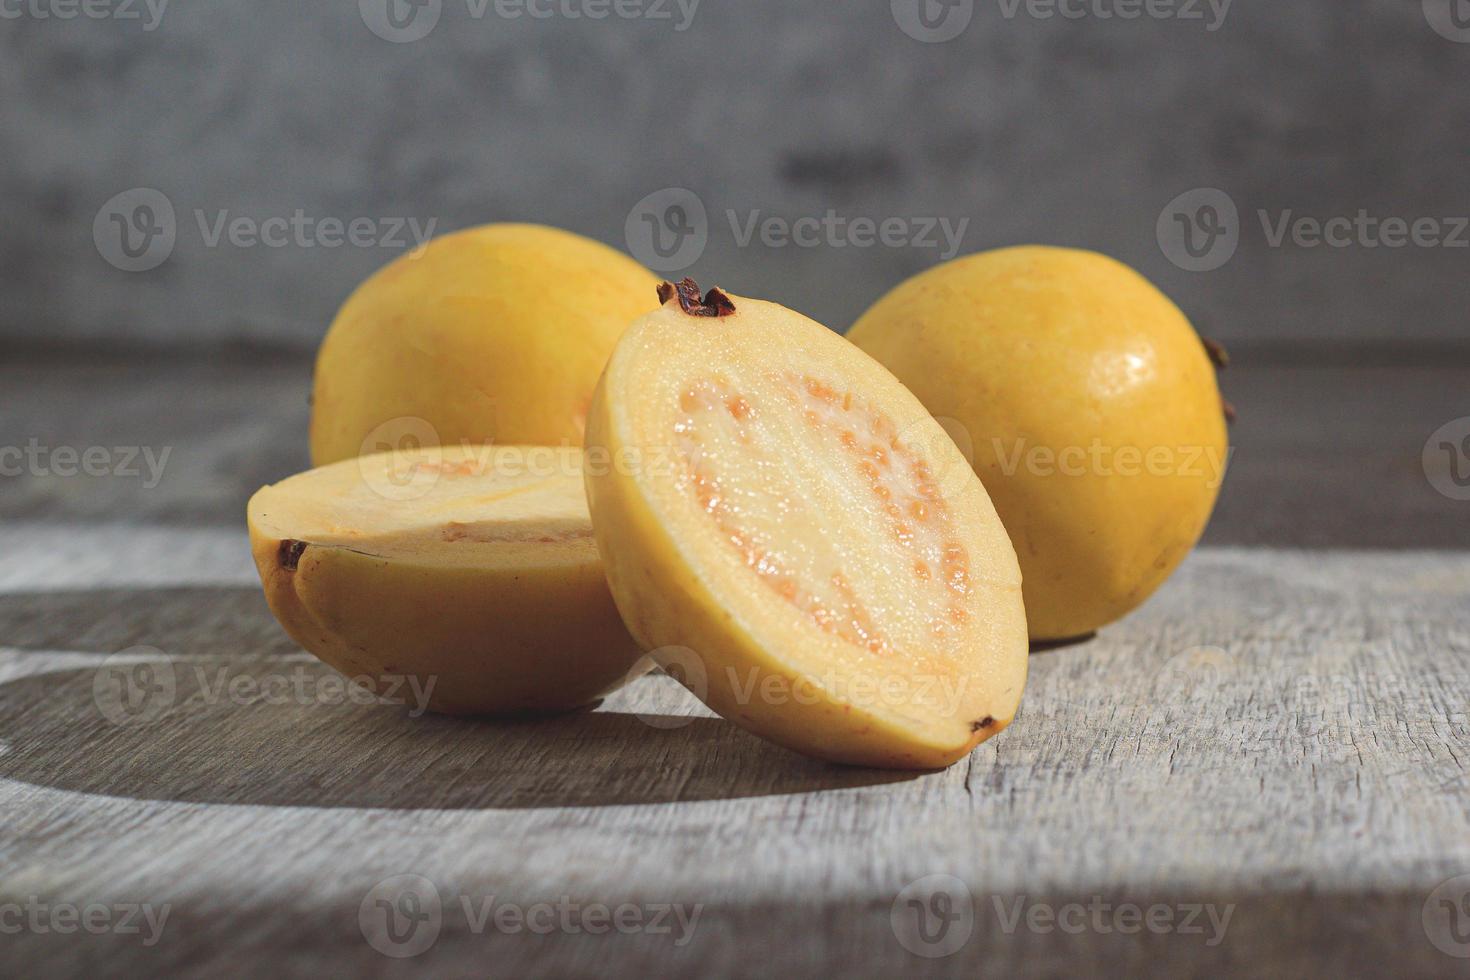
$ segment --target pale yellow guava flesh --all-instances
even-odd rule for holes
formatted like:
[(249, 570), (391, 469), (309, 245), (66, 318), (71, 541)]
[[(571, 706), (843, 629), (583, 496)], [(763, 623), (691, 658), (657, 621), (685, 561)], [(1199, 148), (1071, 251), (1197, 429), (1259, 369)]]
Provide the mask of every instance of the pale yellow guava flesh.
[(725, 717), (803, 752), (838, 761), (909, 768), (945, 765), (1009, 723), (1019, 703), (1026, 672), (1026, 630), (1016, 558), (983, 488), (958, 450), (913, 397), (877, 363), (819, 324), (775, 304), (731, 296), (734, 314), (692, 317), (675, 298), (631, 327), (613, 354), (589, 414), (588, 459), (604, 454), (625, 464), (588, 469), (588, 490), (596, 533), (616, 599), (633, 634)]

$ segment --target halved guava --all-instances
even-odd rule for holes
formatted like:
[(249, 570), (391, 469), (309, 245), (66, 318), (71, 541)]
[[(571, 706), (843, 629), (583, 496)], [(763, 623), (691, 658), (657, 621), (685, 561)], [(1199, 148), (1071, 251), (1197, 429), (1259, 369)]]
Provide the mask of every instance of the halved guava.
[(923, 407), (885, 368), (824, 326), (779, 305), (711, 291), (704, 296), (687, 280), (661, 287), (662, 309), (635, 322), (618, 344), (593, 398), (587, 434), (587, 485), (593, 525), (615, 600), (631, 633), (662, 664), (727, 719), (803, 753), (840, 762), (902, 768), (945, 766), (1009, 724), (1019, 705), (1027, 669), (1027, 634), (1016, 555), (985, 491), (960, 451)]
[(626, 680), (641, 658), (612, 601), (594, 543), (583, 488), (581, 451), (574, 448), (507, 446), (428, 447), (368, 455), (311, 470), (257, 491), (247, 507), (253, 554), (273, 613), (296, 641), (330, 666), (376, 690), (428, 691), (428, 708), (447, 713), (512, 714), (560, 711), (588, 703)]

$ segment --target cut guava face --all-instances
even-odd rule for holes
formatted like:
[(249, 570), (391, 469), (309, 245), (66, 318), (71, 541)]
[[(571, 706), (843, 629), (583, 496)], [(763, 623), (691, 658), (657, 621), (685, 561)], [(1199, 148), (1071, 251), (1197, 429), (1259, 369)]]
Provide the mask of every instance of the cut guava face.
[(901, 767), (944, 766), (1011, 722), (1026, 675), (1026, 631), (1016, 556), (983, 488), (944, 430), (886, 370), (835, 333), (780, 305), (712, 292), (702, 297), (689, 281), (663, 289), (663, 308), (635, 322), (614, 351), (589, 416), (588, 453), (624, 462), (587, 473), (591, 513), (615, 598), (633, 634), (724, 717), (803, 752), (838, 761)]
[(581, 451), (571, 447), (463, 446), (378, 453), (314, 469), (258, 491), (248, 506), (253, 553), (273, 613), (302, 646), (338, 670), (378, 690), (410, 677), (429, 696), (429, 709), (450, 713), (517, 714), (566, 710), (591, 702), (632, 675), (641, 655), (618, 618), (595, 546), (583, 488)]

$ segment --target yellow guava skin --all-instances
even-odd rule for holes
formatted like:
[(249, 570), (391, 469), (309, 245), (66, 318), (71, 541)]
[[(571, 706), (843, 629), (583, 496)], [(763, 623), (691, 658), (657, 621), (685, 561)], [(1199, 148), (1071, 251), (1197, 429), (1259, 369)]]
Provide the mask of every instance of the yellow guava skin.
[(396, 447), (405, 433), (445, 444), (511, 443), (580, 446), (591, 393), (618, 337), (634, 318), (655, 308), (656, 277), (623, 253), (585, 237), (554, 228), (527, 224), (491, 224), (438, 237), (373, 274), (350, 295), (329, 329), (316, 361), (310, 439), (313, 466)]
[(1015, 546), (1023, 576), (1026, 611), (1033, 641), (1069, 639), (1089, 634), (1138, 607), (1162, 584), (1197, 543), (1211, 515), (1228, 462), (1228, 435), (1214, 366), (1201, 339), (1178, 307), (1136, 271), (1104, 255), (1077, 249), (1023, 245), (962, 257), (915, 276), (889, 292), (862, 315), (846, 336), (897, 375), (967, 451)]

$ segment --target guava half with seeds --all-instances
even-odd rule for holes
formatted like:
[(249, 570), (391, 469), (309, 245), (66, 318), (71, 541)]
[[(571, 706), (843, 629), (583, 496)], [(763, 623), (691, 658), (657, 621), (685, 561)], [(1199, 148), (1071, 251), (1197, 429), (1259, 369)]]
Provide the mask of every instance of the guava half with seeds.
[(1027, 676), (1027, 631), (1016, 555), (989, 498), (964, 456), (914, 396), (876, 361), (824, 326), (777, 304), (699, 289), (688, 279), (660, 286), (661, 309), (634, 322), (619, 341), (594, 394), (588, 419), (586, 480), (593, 527), (615, 601), (631, 633), (657, 661), (726, 719), (799, 752), (836, 762), (891, 768), (934, 768), (950, 764), (1012, 722)]

